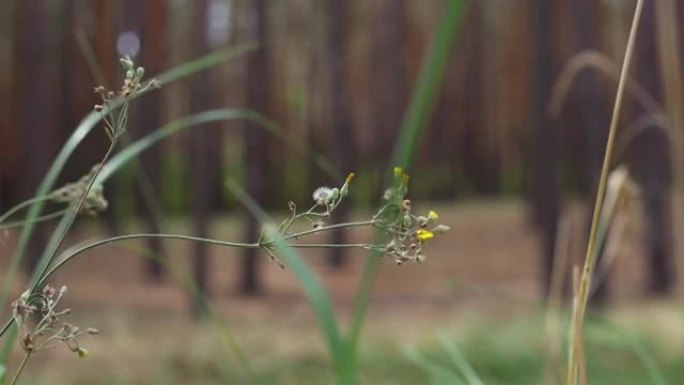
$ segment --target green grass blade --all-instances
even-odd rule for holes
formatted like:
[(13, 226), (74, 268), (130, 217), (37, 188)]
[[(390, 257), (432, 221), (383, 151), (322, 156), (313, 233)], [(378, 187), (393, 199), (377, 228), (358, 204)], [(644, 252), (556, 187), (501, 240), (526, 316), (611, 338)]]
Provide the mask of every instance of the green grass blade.
[(427, 121), (434, 108), (445, 73), (456, 39), (465, 6), (465, 0), (448, 0), (444, 11), (444, 15), (437, 29), (420, 73), (406, 113), (402, 122), (401, 131), (394, 150), (394, 164), (408, 169), (412, 164), (420, 141), (424, 133)]
[[(46, 195), (53, 189), (58, 177), (70, 156), (101, 119), (100, 113), (90, 112), (81, 122), (64, 145), (40, 184), (35, 195), (37, 197)], [(33, 230), (35, 226), (35, 220), (39, 217), (44, 206), (44, 202), (36, 202), (29, 210), (25, 218), (26, 224), (23, 228), (6, 272), (0, 292), (0, 309), (5, 309), (10, 291), (14, 285), (19, 266), (27, 247)], [(196, 73), (216, 65), (226, 60), (246, 53), (255, 49), (256, 44), (247, 44), (218, 51), (176, 67), (157, 76), (157, 80), (163, 84), (171, 82)], [(121, 100), (116, 100), (112, 103), (115, 108), (121, 104)]]
[(461, 384), (466, 385), (458, 374), (447, 368), (432, 362), (415, 348), (411, 347), (404, 350), (404, 355), (417, 366), (431, 374), (434, 383), (459, 385)]
[[(239, 108), (231, 108), (229, 109), (218, 109), (206, 111), (178, 119), (167, 124), (135, 142), (118, 153), (104, 166), (102, 171), (98, 176), (98, 182), (102, 184), (127, 162), (136, 157), (156, 143), (187, 128), (211, 122), (241, 119), (250, 121), (255, 123), (274, 135), (284, 140), (287, 144), (301, 150), (301, 145), (284, 134), (284, 130), (275, 123), (262, 115), (252, 110)], [(332, 176), (339, 174), (330, 163), (321, 156), (312, 155), (317, 164), (326, 172)]]
[[(310, 301), (320, 327), (323, 332), (340, 383), (348, 383), (349, 376), (355, 376), (355, 373), (350, 373), (344, 365), (344, 348), (332, 303), (326, 291), (316, 276), (297, 252), (278, 236), (277, 230), (267, 234), (275, 240), (275, 245), (287, 267), (289, 267)], [(242, 188), (232, 181), (227, 181), (227, 187), (238, 199), (268, 230), (269, 227), (278, 228), (262, 209)]]
[[(402, 122), (401, 132), (395, 147), (394, 156), (394, 164), (401, 166), (406, 169), (411, 165), (417, 151), (419, 140), (423, 135), (427, 120), (434, 107), (447, 64), (454, 46), (465, 4), (464, 0), (448, 0), (443, 18), (438, 26), (412, 96), (409, 107)], [(348, 348), (349, 360), (356, 361), (355, 355), (358, 349), (358, 342), (370, 299), (370, 294), (380, 266), (380, 260), (377, 255), (372, 255), (367, 260), (356, 298), (352, 318), (352, 324), (348, 339)]]
[(482, 385), (484, 384), (468, 361), (463, 353), (454, 342), (444, 336), (439, 337), (440, 342), (451, 359), (453, 363), (463, 376), (465, 378), (468, 385)]

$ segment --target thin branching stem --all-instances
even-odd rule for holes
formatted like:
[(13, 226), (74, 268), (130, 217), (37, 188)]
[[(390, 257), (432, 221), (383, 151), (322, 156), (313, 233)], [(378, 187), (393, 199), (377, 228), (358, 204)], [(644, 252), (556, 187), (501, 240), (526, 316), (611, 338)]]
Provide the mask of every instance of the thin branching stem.
[(69, 209), (64, 209), (51, 213), (39, 216), (33, 220), (28, 220), (24, 219), (19, 221), (9, 222), (0, 225), (0, 230), (6, 230), (14, 228), (23, 226), (30, 223), (37, 223), (45, 221), (52, 219), (57, 218), (65, 214)]
[(31, 352), (27, 352), (22, 361), (10, 384), (11, 385), (16, 385), (20, 376), (24, 369), (31, 355)]
[(109, 158), (116, 146), (118, 137), (115, 136), (112, 140), (104, 156), (93, 173), (86, 188), (83, 192), (77, 204), (75, 205), (73, 214), (68, 217), (68, 220), (62, 231), (58, 236), (58, 240), (53, 248), (50, 252), (50, 255), (47, 263), (44, 267), (44, 270), (38, 275), (36, 280), (31, 288), (32, 292), (39, 287), (38, 283), (43, 281), (42, 277), (43, 277), (48, 267), (57, 255), (57, 253), (64, 241), (68, 232), (72, 226), (79, 212), (87, 198), (97, 178), (97, 176), (102, 169), (103, 165)]
[[(44, 284), (49, 277), (70, 260), (76, 256), (91, 249), (108, 244), (113, 243), (130, 240), (155, 238), (202, 242), (209, 244), (227, 247), (240, 248), (265, 248), (273, 245), (276, 241), (271, 241), (260, 243), (252, 243), (232, 242), (194, 236), (175, 234), (136, 234), (122, 235), (92, 242), (82, 246), (70, 252), (49, 268), (38, 282), (38, 286)], [(283, 237), (282, 240), (292, 239), (316, 233), (338, 228), (343, 228), (374, 225), (375, 221), (365, 221), (361, 222), (354, 222), (342, 223), (296, 233)], [(306, 248), (350, 247), (365, 247), (365, 244), (292, 244), (291, 247)]]
[[(287, 240), (328, 230), (339, 228), (345, 228), (376, 225), (376, 221), (372, 220), (367, 221), (351, 222), (340, 223), (309, 230), (282, 236), (281, 240)], [(275, 241), (264, 242), (263, 245), (271, 245), (275, 243)]]
[(643, 0), (638, 0), (636, 7), (624, 58), (609, 130), (605, 153), (600, 176), (585, 259), (579, 284), (575, 298), (575, 304), (573, 310), (570, 347), (566, 385), (576, 385), (578, 370), (578, 365), (581, 354), (583, 323), (589, 296), (595, 256), (594, 250), (601, 211), (605, 196), (608, 175), (614, 145), (621, 106), (635, 44), (638, 27), (644, 2)]
[(40, 196), (29, 199), (22, 202), (13, 207), (6, 212), (0, 216), (0, 223), (4, 222), (14, 214), (26, 207), (28, 207), (36, 203), (46, 201), (50, 199), (49, 194), (44, 196)]

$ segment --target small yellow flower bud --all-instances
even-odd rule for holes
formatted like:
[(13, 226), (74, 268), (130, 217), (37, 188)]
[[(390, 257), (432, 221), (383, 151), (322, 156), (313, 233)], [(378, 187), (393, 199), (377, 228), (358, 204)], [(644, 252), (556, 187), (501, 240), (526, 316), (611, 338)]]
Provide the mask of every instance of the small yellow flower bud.
[(399, 178), (403, 176), (404, 173), (402, 168), (397, 166), (396, 168), (395, 166), (393, 170), (395, 178)]
[(439, 216), (438, 215), (435, 211), (431, 210), (428, 214), (428, 219), (430, 220), (434, 220), (438, 219)]
[(417, 229), (416, 235), (417, 239), (421, 242), (424, 242), (434, 237), (434, 233), (430, 231), (426, 230), (419, 229), (418, 231)]

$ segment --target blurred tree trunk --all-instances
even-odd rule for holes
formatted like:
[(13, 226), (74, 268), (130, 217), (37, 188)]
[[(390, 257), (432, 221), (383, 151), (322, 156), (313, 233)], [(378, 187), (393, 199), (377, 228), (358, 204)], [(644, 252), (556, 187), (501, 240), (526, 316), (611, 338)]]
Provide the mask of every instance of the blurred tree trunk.
[[(349, 3), (345, 0), (326, 0), (326, 15), (328, 34), (327, 55), (329, 59), (330, 68), (328, 73), (330, 77), (331, 117), (333, 133), (332, 148), (331, 154), (337, 168), (345, 174), (352, 171), (354, 167), (354, 145), (352, 125), (351, 96), (346, 71), (348, 60), (347, 46), (348, 12)], [(329, 256), (329, 264), (334, 267), (342, 267), (345, 262), (345, 248), (331, 248)], [(335, 210), (334, 219), (336, 223), (343, 222), (348, 219), (348, 205), (341, 205)], [(346, 243), (347, 235), (344, 229), (333, 230), (331, 243), (340, 244)]]
[[(631, 163), (634, 178), (641, 184), (643, 206), (645, 210), (648, 249), (650, 262), (650, 291), (655, 294), (666, 294), (670, 292), (674, 282), (672, 230), (672, 223), (670, 202), (671, 198), (670, 191), (672, 182), (669, 138), (660, 130), (652, 127), (638, 136), (632, 144), (633, 156)], [(647, 1), (644, 7), (634, 60), (636, 67), (636, 78), (656, 100), (662, 102), (664, 93), (658, 68), (658, 60), (655, 30), (655, 1)]]
[[(588, 198), (589, 221), (590, 219), (597, 188), (599, 175), (602, 163), (604, 150), (607, 138), (608, 114), (604, 101), (604, 97), (599, 86), (597, 75), (595, 69), (584, 69), (576, 76), (574, 93), (571, 98), (565, 115), (570, 123), (567, 128), (580, 134), (580, 149), (578, 158), (580, 170), (580, 188), (584, 196)], [(577, 35), (578, 53), (587, 50), (597, 49), (599, 40), (597, 18), (597, 10), (592, 0), (577, 0), (573, 2), (574, 14), (574, 24)], [(593, 303), (599, 305), (607, 300), (608, 275), (604, 275), (603, 281), (595, 282), (596, 286), (592, 299)], [(587, 221), (586, 232), (583, 239), (587, 240), (590, 223)]]
[[(12, 103), (0, 103), (0, 212), (4, 212), (15, 198), (16, 172), (17, 167), (16, 162), (18, 146), (16, 146), (18, 130), (12, 127), (13, 112)], [(15, 14), (15, 0), (3, 2), (0, 6), (0, 57), (7, 57), (5, 70), (0, 73), (0, 100), (12, 100), (12, 80), (17, 67), (12, 54), (15, 24), (14, 22), (17, 18)]]
[[(212, 206), (211, 201), (211, 182), (212, 168), (218, 165), (211, 164), (208, 152), (212, 138), (209, 132), (215, 127), (204, 127), (189, 132), (189, 156), (190, 174), (188, 178), (192, 185), (191, 189), (190, 206), (192, 210), (194, 234), (199, 237), (205, 237), (209, 236), (211, 210)], [(209, 295), (209, 266), (208, 245), (202, 242), (195, 242), (193, 253), (193, 273), (198, 292), (193, 299), (193, 311), (195, 315), (201, 316), (206, 313), (207, 307), (204, 297)], [(198, 57), (209, 52), (206, 33), (208, 6), (209, 0), (199, 0), (194, 3), (193, 56)], [(191, 111), (195, 113), (210, 108), (213, 94), (210, 72), (204, 71), (195, 76), (192, 82), (190, 99)]]
[[(476, 46), (477, 40), (476, 36), (479, 32), (476, 28), (479, 23), (477, 16), (477, 9), (480, 5), (469, 1), (466, 6), (461, 29), (458, 38), (458, 55), (454, 55), (446, 73), (430, 126), (430, 134), (424, 139), (429, 143), (425, 162), (429, 164), (431, 169), (437, 165), (444, 164), (444, 170), (439, 173), (439, 179), (434, 177), (431, 196), (434, 199), (453, 199), (457, 195), (467, 190), (466, 183), (463, 183), (465, 171), (469, 166), (464, 160), (467, 145), (466, 138), (470, 115), (468, 111), (471, 106), (469, 102), (472, 98), (468, 84), (468, 78), (476, 75), (470, 73), (474, 56), (478, 50)], [(421, 49), (426, 50), (428, 46)]]
[(371, 34), (372, 46), (370, 53), (371, 86), (373, 106), (375, 137), (375, 153), (373, 157), (374, 166), (384, 173), (392, 167), (390, 164), (394, 142), (399, 133), (404, 109), (406, 102), (405, 68), (404, 57), (405, 23), (404, 6), (405, 0), (381, 0), (374, 2), (376, 10)]
[[(15, 56), (18, 60), (14, 88), (14, 109), (16, 113), (15, 127), (19, 130), (20, 147), (19, 156), (21, 168), (20, 183), (21, 196), (25, 198), (32, 197), (43, 176), (48, 169), (54, 153), (58, 120), (55, 99), (58, 94), (56, 74), (60, 73), (57, 62), (51, 54), (51, 38), (56, 35), (50, 17), (49, 9), (44, 2), (37, 0), (24, 0), (17, 4), (17, 20), (22, 20), (16, 26)], [(47, 235), (43, 226), (38, 225), (28, 249), (26, 264), (27, 271), (31, 273), (41, 254)]]
[[(167, 56), (166, 28), (168, 15), (168, 0), (149, 0), (143, 3), (141, 30), (141, 48), (139, 64), (144, 67), (148, 77), (160, 73), (163, 69)], [(154, 146), (140, 156), (140, 166), (137, 176), (137, 182), (140, 192), (138, 203), (141, 208), (149, 229), (154, 233), (162, 232), (160, 200), (160, 168), (161, 150), (160, 146)], [(141, 137), (151, 133), (161, 126), (162, 120), (162, 95), (158, 90), (137, 101), (136, 134)], [(162, 277), (162, 265), (156, 258), (163, 258), (162, 242), (160, 238), (152, 238), (148, 240), (148, 245), (155, 259), (147, 259), (146, 269), (150, 278), (158, 282)]]
[[(112, 3), (106, 0), (95, 0), (95, 42), (94, 47), (98, 65), (104, 77), (105, 84), (96, 84), (115, 89), (118, 81), (116, 69), (119, 65), (116, 56), (116, 40), (114, 35)], [(107, 189), (110, 193), (109, 206), (105, 219), (110, 232), (119, 235), (121, 227), (116, 214), (117, 206), (120, 201), (118, 192), (121, 188), (120, 177), (114, 177), (108, 183)], [(100, 136), (92, 135), (91, 143), (86, 139), (80, 146), (89, 150), (79, 160), (80, 164), (87, 165), (83, 173), (88, 172), (93, 163), (97, 162), (106, 149), (105, 144), (107, 139), (105, 135)]]
[[(269, 68), (268, 21), (267, 0), (252, 0), (250, 6), (250, 23), (247, 27), (249, 40), (259, 42), (259, 48), (248, 55), (247, 60), (246, 102), (247, 107), (268, 116), (270, 100), (269, 95), (271, 88), (271, 78)], [(247, 179), (247, 191), (258, 204), (263, 204), (266, 199), (266, 182), (265, 178), (268, 162), (267, 133), (263, 128), (251, 122), (247, 122), (244, 127), (245, 131), (245, 163)], [(257, 249), (246, 248), (242, 257), (242, 272), (240, 286), (241, 292), (245, 294), (256, 294), (264, 288), (259, 276), (259, 269), (261, 258)], [(247, 242), (254, 242), (259, 235), (260, 225), (256, 218), (248, 213), (249, 217), (245, 235)]]
[(487, 52), (494, 48), (489, 46), (483, 47), (489, 42), (485, 38), (484, 14), (486, 5), (482, 2), (474, 2), (471, 6), (469, 15), (472, 19), (472, 27), (475, 32), (470, 35), (471, 39), (467, 75), (464, 86), (468, 96), (463, 100), (466, 104), (465, 115), (463, 156), (462, 161), (467, 166), (466, 171), (468, 178), (473, 184), (475, 191), (479, 194), (485, 194), (494, 192), (498, 179), (498, 173), (493, 167), (494, 163), (487, 159), (487, 144), (488, 138), (485, 113), (496, 115), (490, 111), (489, 100), (485, 100), (484, 89), (487, 64), (484, 63)]
[[(323, 134), (330, 125), (329, 108), (330, 102), (326, 96), (330, 87), (329, 82), (327, 59), (324, 54), (327, 44), (325, 37), (327, 24), (325, 20), (326, 10), (322, 3), (318, 2), (312, 4), (312, 32), (309, 37), (311, 50), (308, 56), (310, 71), (308, 78), (307, 91), (309, 95), (307, 142), (310, 153), (325, 154), (325, 138)], [(322, 185), (329, 176), (314, 162), (308, 161), (307, 166), (307, 192), (311, 192), (318, 187)]]
[[(94, 103), (100, 102), (92, 93), (94, 87), (107, 81), (94, 73), (101, 73), (104, 65), (101, 61), (103, 57), (93, 57), (95, 62), (91, 63), (99, 68), (90, 68), (86, 59), (87, 55), (94, 52), (84, 52), (84, 47), (80, 45), (78, 39), (83, 39), (83, 44), (87, 44), (90, 48), (97, 49), (90, 38), (96, 37), (93, 23), (88, 23), (95, 15), (95, 8), (90, 0), (66, 0), (64, 4), (62, 20), (62, 40), (60, 44), (62, 65), (60, 74), (62, 83), (60, 91), (60, 139), (66, 139), (73, 131), (83, 117), (91, 111)], [(97, 154), (105, 154), (107, 139), (98, 126), (94, 134), (85, 138), (82, 147), (87, 152), (77, 151), (74, 155), (77, 167), (66, 167), (63, 177), (68, 181), (76, 180), (89, 171), (92, 164), (98, 160)], [(99, 20), (108, 14), (101, 11), (98, 15)], [(98, 24), (97, 28), (103, 27)], [(109, 54), (110, 61), (112, 56)]]
[(559, 208), (559, 196), (558, 185), (556, 177), (558, 169), (556, 129), (549, 120), (546, 113), (547, 103), (549, 99), (552, 79), (552, 22), (551, 18), (553, 6), (552, 2), (548, 0), (532, 0), (529, 5), (530, 15), (530, 63), (529, 67), (531, 115), (532, 154), (531, 181), (530, 189), (534, 219), (541, 232), (542, 256), (541, 264), (543, 293), (546, 295), (550, 286), (551, 271), (553, 263)]

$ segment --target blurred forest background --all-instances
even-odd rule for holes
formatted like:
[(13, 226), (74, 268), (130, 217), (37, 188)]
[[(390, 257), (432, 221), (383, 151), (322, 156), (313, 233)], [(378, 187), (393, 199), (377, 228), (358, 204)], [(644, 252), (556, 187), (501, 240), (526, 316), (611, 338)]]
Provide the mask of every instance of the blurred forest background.
[[(349, 211), (341, 211), (339, 220), (374, 207), (382, 194), (398, 134), (428, 49), (449, 0), (416, 1), (404, 0), (118, 0), (3, 0), (0, 4), (0, 186), (0, 213), (32, 194), (67, 137), (99, 100), (91, 91), (96, 84), (115, 88), (121, 81), (118, 58), (129, 54), (152, 75), (213, 51), (253, 41), (259, 48), (186, 80), (165, 86), (134, 103), (127, 141), (132, 141), (177, 118), (214, 108), (236, 107), (253, 109), (280, 127), (274, 136), (253, 122), (229, 121), (189, 130), (155, 147), (107, 185), (105, 195), (110, 204), (101, 231), (117, 234), (137, 227), (153, 233), (177, 226), (201, 237), (218, 231), (234, 235), (234, 240), (257, 238), (258, 228), (224, 186), (225, 178), (237, 180), (270, 212), (284, 213), (288, 201), (307, 202), (316, 186), (339, 183), (350, 170), (356, 173)], [(457, 229), (435, 252), (434, 258), (455, 259), (458, 247), (473, 260), (483, 251), (492, 257), (451, 267), (467, 276), (469, 266), (481, 273), (472, 275), (505, 290), (507, 266), (524, 271), (523, 295), (536, 301), (549, 291), (554, 257), (568, 241), (572, 261), (581, 259), (621, 63), (635, 0), (473, 0), (466, 3), (447, 67), (415, 162), (411, 168), (411, 199), (440, 206)], [(684, 3), (651, 0), (646, 3), (620, 129), (626, 131), (615, 164), (625, 164), (640, 189), (642, 261), (632, 269), (635, 275), (646, 275), (645, 292), (668, 295), (675, 289), (676, 223), (674, 194), (681, 178), (677, 152), (684, 117), (680, 55), (684, 50), (679, 21), (684, 17)], [(277, 293), (279, 282), (249, 249), (225, 272), (240, 294)], [(59, 177), (63, 184), (86, 174), (107, 148), (107, 138), (98, 131), (88, 137)], [(199, 288), (214, 296), (217, 265), (206, 245), (187, 246), (188, 262)], [(345, 279), (355, 280), (349, 256), (334, 249), (327, 258), (327, 283), (344, 291)], [(120, 275), (127, 280), (161, 282), (166, 274), (158, 262), (137, 263)], [(179, 251), (152, 239), (147, 246), (162, 256)], [(50, 225), (40, 226), (33, 243), (40, 248)], [(607, 289), (599, 284), (595, 299), (607, 299)], [(634, 294), (632, 280), (617, 285)], [(107, 262), (104, 274), (113, 273), (116, 262)], [(276, 280), (266, 291), (264, 275)], [(335, 234), (338, 241), (358, 234)], [(155, 301), (159, 293), (139, 300)], [(470, 236), (478, 243), (468, 250)], [(84, 235), (96, 231), (82, 226)], [(521, 258), (510, 262), (507, 253)]]

